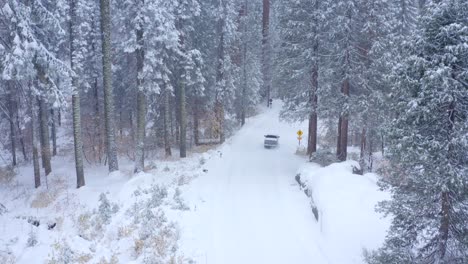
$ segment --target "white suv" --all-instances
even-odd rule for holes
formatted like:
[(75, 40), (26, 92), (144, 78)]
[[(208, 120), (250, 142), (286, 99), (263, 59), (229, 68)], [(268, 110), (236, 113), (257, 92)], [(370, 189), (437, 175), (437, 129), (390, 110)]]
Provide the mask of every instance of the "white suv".
[(265, 135), (264, 143), (264, 147), (267, 148), (274, 148), (278, 146), (279, 136), (277, 135)]

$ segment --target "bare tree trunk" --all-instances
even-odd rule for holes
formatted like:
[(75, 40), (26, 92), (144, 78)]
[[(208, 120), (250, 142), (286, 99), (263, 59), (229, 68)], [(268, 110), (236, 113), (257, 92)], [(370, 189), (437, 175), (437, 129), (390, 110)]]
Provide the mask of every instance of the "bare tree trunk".
[(60, 108), (56, 110), (58, 110), (58, 125), (60, 128), (62, 124), (61, 120), (62, 120), (61, 116), (61, 112)]
[(105, 124), (107, 144), (107, 151), (109, 171), (110, 173), (119, 169), (117, 154), (117, 148), (115, 140), (114, 106), (112, 79), (111, 39), (111, 28), (110, 5), (110, 0), (100, 0), (101, 33), (102, 41), (102, 53), (103, 75), (105, 119)]
[(366, 163), (365, 161), (366, 157), (365, 152), (366, 154), (367, 145), (366, 147), (367, 139), (366, 133), (367, 131), (365, 126), (363, 126), (361, 134), (360, 143), (360, 153), (359, 164), (361, 168), (361, 172), (364, 173), (366, 170)]
[[(341, 161), (345, 161), (347, 158), (347, 154), (348, 134), (348, 118), (349, 116), (347, 112), (346, 112), (341, 115), (340, 139), (340, 150), (341, 150), (337, 158)], [(343, 83), (342, 89), (342, 93), (346, 96), (348, 97), (349, 95), (349, 81), (347, 78)]]
[(16, 113), (16, 128), (18, 132), (19, 138), (20, 143), (23, 156), (24, 160), (27, 161), (28, 159), (28, 158), (25, 147), (24, 138), (23, 134), (22, 134), (20, 125), (19, 116), (18, 108), (17, 106)]
[(337, 150), (336, 154), (338, 158), (339, 157), (341, 153), (341, 135), (342, 129), (341, 131), (342, 121), (342, 117), (340, 114), (339, 118), (338, 125), (337, 133), (338, 131), (337, 140)]
[(265, 95), (267, 102), (267, 106), (270, 106), (271, 91), (270, 74), (270, 53), (269, 40), (270, 6), (270, 0), (263, 0), (263, 4), (262, 27), (262, 67), (263, 83)]
[(194, 125), (193, 130), (194, 128), (193, 134), (194, 132), (194, 137), (195, 145), (199, 145), (199, 111), (198, 102), (196, 99), (195, 102), (193, 106), (193, 119)]
[(137, 67), (137, 90), (138, 88), (137, 97), (137, 119), (136, 140), (135, 161), (135, 165), (134, 172), (136, 173), (140, 172), (144, 170), (144, 143), (145, 139), (146, 117), (146, 97), (143, 90), (143, 83), (144, 81), (142, 76), (143, 74), (144, 59), (143, 38), (143, 31), (141, 23), (140, 26), (136, 31), (136, 40), (139, 47), (136, 51)]
[[(179, 108), (180, 140), (179, 145), (180, 154), (179, 152), (181, 158), (185, 158), (187, 155), (187, 124), (186, 101), (186, 73), (187, 75), (185, 61), (182, 61), (179, 78)], [(181, 48), (182, 53), (186, 53), (185, 40), (183, 34), (179, 34), (179, 44)], [(184, 25), (184, 24), (181, 18), (177, 23), (177, 27), (180, 31)]]
[(52, 155), (55, 156), (57, 155), (57, 142), (56, 133), (55, 116), (54, 110), (53, 107), (50, 111), (51, 117), (52, 122), (51, 123), (52, 148)]
[(45, 171), (45, 175), (47, 176), (52, 172), (51, 165), (51, 158), (49, 134), (48, 121), (48, 108), (44, 98), (39, 98), (38, 101), (40, 118), (39, 119), (40, 124), (41, 146), (41, 154), (43, 166)]
[[(187, 142), (186, 136), (187, 138), (186, 131), (187, 122), (186, 115), (186, 102), (185, 81), (181, 79), (180, 84), (179, 96), (180, 104), (180, 119), (179, 117), (180, 123), (180, 157), (184, 159), (187, 155), (186, 150), (187, 152), (186, 140)], [(181, 74), (184, 75), (186, 74)]]
[(79, 59), (76, 53), (77, 50), (75, 37), (77, 37), (76, 27), (77, 19), (76, 0), (71, 0), (69, 12), (70, 12), (70, 25), (69, 23), (70, 31), (70, 54), (71, 68), (74, 72), (72, 75), (72, 104), (73, 126), (74, 151), (75, 159), (75, 166), (77, 181), (77, 189), (85, 185), (85, 182), (83, 166), (83, 144), (82, 139), (81, 118), (80, 95), (76, 64)]
[(384, 147), (385, 145), (383, 132), (381, 135), (381, 151), (383, 157), (385, 153)]
[[(223, 18), (218, 21), (218, 28), (217, 30), (220, 38), (219, 42), (218, 51), (218, 62), (216, 76), (216, 80), (217, 86), (223, 85), (222, 87), (218, 87), (219, 90), (224, 90), (225, 88), (223, 82), (225, 77), (223, 68), (225, 52), (224, 41), (225, 36), (224, 35), (225, 20)], [(217, 126), (218, 124), (217, 130), (219, 137), (220, 143), (224, 143), (225, 139), (224, 122), (224, 106), (223, 102), (224, 98), (220, 93), (222, 91), (217, 91), (215, 97), (215, 114), (217, 121)], [(227, 14), (227, 9), (225, 1), (219, 1), (222, 8), (225, 17)]]
[(95, 131), (97, 139), (97, 143), (95, 147), (94, 145), (95, 150), (96, 160), (98, 160), (100, 164), (102, 161), (102, 155), (104, 147), (104, 145), (102, 135), (101, 113), (100, 110), (99, 94), (98, 85), (98, 79), (97, 76), (94, 80), (94, 96), (95, 100), (94, 109), (94, 115)]
[(225, 141), (224, 121), (224, 107), (221, 102), (218, 102), (216, 106), (217, 111), (216, 109), (218, 123), (219, 127), (219, 133), (220, 143), (224, 143)]
[(241, 106), (241, 126), (245, 125), (246, 114), (246, 110), (247, 104), (246, 106), (247, 96), (247, 88), (248, 84), (247, 79), (248, 79), (247, 72), (247, 16), (248, 9), (247, 11), (248, 4), (246, 0), (245, 0), (243, 4), (242, 3), (241, 11), (240, 13), (243, 24), (242, 25), (242, 33), (243, 37), (242, 42), (242, 80), (242, 90), (241, 101), (242, 99)]
[(373, 142), (372, 137), (369, 136), (368, 153), (368, 171), (371, 172), (372, 172), (373, 168)]
[(35, 122), (36, 118), (34, 106), (34, 98), (32, 94), (31, 87), (30, 89), (28, 98), (29, 100), (29, 110), (31, 118), (30, 122), (31, 136), (33, 163), (34, 176), (35, 188), (37, 188), (41, 186), (40, 172), (39, 157), (39, 148), (37, 138), (36, 126)]
[(8, 118), (10, 126), (10, 138), (11, 146), (12, 162), (12, 166), (16, 166), (17, 164), (16, 149), (16, 131), (14, 123), (15, 109), (15, 102), (13, 96), (13, 89), (14, 91), (12, 84), (9, 83), (11, 82), (7, 82), (9, 92), (8, 93), (8, 112), (9, 117)]
[(444, 259), (447, 249), (447, 245), (449, 233), (450, 221), (450, 196), (448, 191), (445, 191), (441, 193), (441, 213), (440, 211), (441, 217), (439, 231), (439, 256), (440, 260)]
[(164, 116), (163, 114), (164, 122), (164, 140), (165, 152), (165, 156), (168, 157), (172, 155), (171, 151), (170, 136), (170, 121), (171, 117), (170, 108), (170, 92), (166, 85), (165, 84), (164, 91)]
[[(444, 260), (447, 252), (448, 241), (449, 237), (451, 217), (451, 212), (453, 209), (452, 207), (450, 194), (448, 190), (443, 190), (441, 193), (441, 205), (439, 233), (438, 246), (439, 260)], [(455, 102), (451, 102), (448, 109), (449, 117), (449, 121), (447, 126), (449, 144), (448, 149), (448, 159), (453, 167), (458, 166), (458, 159), (453, 157), (454, 153), (454, 143), (450, 140), (452, 139), (453, 127), (456, 121), (455, 119), (456, 113), (455, 108), (456, 104)]]
[(317, 128), (318, 124), (317, 115), (317, 106), (318, 100), (317, 96), (318, 84), (318, 65), (314, 65), (312, 72), (312, 77), (311, 84), (310, 99), (311, 110), (309, 118), (309, 122), (308, 141), (307, 153), (309, 156), (313, 153), (317, 151)]

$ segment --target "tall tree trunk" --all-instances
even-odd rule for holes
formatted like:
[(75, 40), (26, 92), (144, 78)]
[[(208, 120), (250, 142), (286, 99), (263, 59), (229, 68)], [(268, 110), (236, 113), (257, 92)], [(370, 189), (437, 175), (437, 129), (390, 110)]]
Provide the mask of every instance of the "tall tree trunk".
[(58, 125), (60, 128), (62, 124), (61, 109), (60, 108), (56, 109), (58, 110), (58, 118), (57, 116), (58, 120)]
[(114, 103), (112, 81), (112, 76), (111, 39), (111, 28), (110, 5), (110, 0), (100, 0), (101, 35), (102, 41), (102, 53), (103, 75), (105, 119), (105, 123), (108, 163), (110, 173), (119, 169), (117, 154), (117, 148), (115, 138), (114, 108)]
[(223, 84), (225, 76), (224, 73), (224, 60), (225, 54), (224, 37), (225, 17), (227, 16), (227, 12), (226, 1), (220, 1), (220, 5), (222, 5), (223, 18), (219, 19), (217, 32), (220, 38), (219, 40), (218, 53), (218, 62), (216, 76), (216, 83), (218, 91), (216, 91), (215, 100), (215, 114), (217, 121), (217, 131), (220, 139), (220, 143), (224, 143), (225, 139), (224, 122), (224, 106), (223, 102), (225, 98), (221, 94), (225, 89), (225, 84)]
[(341, 131), (342, 122), (342, 118), (341, 114), (340, 114), (338, 122), (338, 126), (337, 133), (338, 133), (337, 138), (337, 150), (336, 154), (337, 158), (340, 156), (341, 152), (341, 135), (342, 129)]
[[(452, 206), (451, 197), (448, 189), (444, 189), (446, 190), (442, 190), (440, 199), (441, 203), (440, 220), (439, 232), (438, 247), (439, 260), (444, 260), (447, 252), (448, 241), (449, 237), (451, 217)], [(447, 158), (450, 164), (454, 167), (459, 166), (459, 162), (458, 158), (454, 157), (454, 143), (452, 142), (452, 138), (453, 128), (456, 121), (455, 117), (456, 115), (456, 109), (455, 111), (456, 103), (452, 101), (449, 106), (448, 112), (449, 116), (449, 121), (447, 125), (447, 141), (449, 142)]]
[(34, 178), (35, 188), (37, 188), (41, 186), (40, 172), (39, 157), (39, 148), (37, 138), (37, 131), (35, 122), (36, 118), (36, 116), (34, 106), (34, 97), (32, 94), (32, 89), (30, 86), (28, 100), (29, 110), (31, 118), (30, 122), (31, 136), (32, 151), (33, 163)]
[(247, 101), (247, 88), (248, 84), (247, 79), (248, 79), (247, 72), (247, 15), (248, 9), (247, 11), (248, 4), (246, 0), (244, 2), (242, 5), (240, 14), (242, 23), (242, 37), (243, 35), (242, 44), (242, 88), (241, 101), (242, 99), (241, 106), (241, 126), (245, 125)]
[(360, 158), (364, 160), (366, 148), (366, 128), (364, 127), (363, 126), (361, 134), (360, 147)]
[(42, 162), (45, 172), (46, 177), (52, 172), (51, 165), (51, 158), (49, 134), (48, 121), (48, 108), (44, 98), (38, 98), (39, 112), (40, 117), (39, 118), (40, 125), (41, 145), (41, 152)]
[[(338, 156), (339, 161), (345, 161), (347, 158), (347, 154), (348, 134), (348, 122), (349, 114), (346, 112), (342, 114), (341, 119), (341, 124), (340, 131), (341, 129), (340, 136), (340, 152)], [(347, 97), (349, 97), (349, 80), (345, 79), (343, 83), (342, 89), (342, 93)]]
[(307, 153), (309, 156), (313, 153), (317, 151), (317, 128), (318, 124), (317, 115), (317, 106), (318, 100), (317, 96), (318, 84), (318, 67), (319, 66), (315, 65), (312, 70), (312, 77), (311, 84), (310, 99), (309, 97), (311, 107), (310, 112), (309, 121), (308, 142)]
[(100, 164), (102, 161), (102, 155), (104, 147), (102, 135), (101, 113), (100, 110), (99, 92), (98, 85), (98, 79), (96, 76), (94, 79), (93, 91), (94, 95), (94, 119), (93, 117), (94, 123), (94, 127), (96, 135), (97, 140), (97, 144), (94, 145), (95, 158)]
[(270, 74), (270, 56), (269, 35), (270, 13), (270, 0), (263, 0), (263, 4), (262, 27), (262, 68), (263, 82), (265, 97), (267, 101), (267, 106), (270, 106), (271, 91)]
[(382, 132), (381, 137), (381, 149), (382, 157), (384, 156), (385, 152), (384, 148), (385, 146), (384, 136)]
[(367, 147), (366, 145), (367, 141), (366, 131), (367, 133), (367, 131), (365, 126), (363, 126), (361, 134), (360, 143), (360, 155), (359, 162), (361, 169), (362, 173), (366, 171), (366, 163), (365, 161), (366, 155), (365, 155)]
[(172, 155), (171, 151), (170, 134), (170, 121), (171, 117), (170, 106), (170, 91), (167, 86), (168, 85), (165, 85), (164, 90), (164, 113), (163, 117), (164, 127), (164, 140), (165, 152), (165, 156), (168, 157)]
[(27, 161), (28, 161), (28, 157), (27, 155), (25, 146), (23, 133), (21, 131), (19, 116), (18, 107), (16, 109), (16, 128), (18, 133), (17, 134), (19, 135), (19, 139), (23, 156), (24, 160)]
[(369, 136), (368, 153), (368, 171), (371, 172), (372, 172), (373, 168), (373, 141), (371, 136)]
[(74, 151), (75, 159), (75, 166), (77, 181), (77, 189), (85, 185), (85, 182), (83, 166), (83, 144), (82, 140), (81, 119), (80, 94), (79, 87), (77, 72), (78, 69), (76, 64), (79, 59), (77, 52), (77, 44), (76, 40), (77, 34), (76, 30), (78, 25), (77, 24), (77, 19), (76, 0), (71, 0), (69, 12), (70, 12), (70, 25), (69, 23), (70, 31), (70, 54), (71, 68), (74, 72), (72, 75), (72, 104), (73, 126)]
[(14, 122), (16, 110), (15, 112), (15, 103), (13, 94), (14, 88), (13, 90), (13, 85), (8, 82), (7, 83), (9, 92), (8, 93), (8, 107), (9, 117), (8, 117), (10, 128), (10, 136), (11, 148), (12, 162), (12, 166), (16, 166), (17, 164), (16, 149), (16, 131)]
[[(180, 84), (179, 90), (180, 96), (179, 94), (180, 106), (180, 157), (184, 159), (187, 155), (186, 151), (187, 151), (186, 141), (187, 141), (186, 137), (187, 137), (186, 128), (187, 124), (186, 111), (186, 98), (185, 85), (185, 81), (181, 79)], [(183, 77), (186, 74), (182, 74)]]
[(146, 117), (146, 97), (143, 88), (143, 69), (144, 63), (143, 34), (144, 33), (142, 27), (141, 23), (136, 31), (136, 40), (139, 47), (136, 51), (137, 69), (137, 90), (138, 88), (137, 97), (137, 119), (136, 140), (135, 161), (135, 165), (134, 172), (136, 173), (140, 172), (144, 170), (144, 143), (145, 139)]
[(439, 254), (439, 259), (442, 260), (444, 259), (446, 254), (447, 248), (447, 244), (449, 235), (450, 221), (450, 213), (451, 209), (450, 200), (450, 195), (448, 191), (443, 191), (441, 194), (441, 211), (440, 213), (441, 217), (439, 231), (439, 246), (438, 244), (439, 250), (438, 248)]
[(195, 145), (199, 145), (199, 107), (198, 105), (199, 103), (197, 99), (195, 99), (195, 102), (193, 106), (193, 124), (194, 122), (193, 130)]
[[(182, 61), (179, 78), (179, 108), (180, 140), (179, 144), (180, 150), (180, 157), (184, 159), (187, 155), (187, 124), (186, 101), (186, 84), (187, 86), (186, 77), (187, 73), (186, 68), (186, 63), (182, 58)], [(184, 35), (180, 33), (179, 38), (179, 44), (181, 48), (181, 52), (184, 54), (188, 53), (186, 51)], [(176, 26), (181, 31), (183, 27), (184, 23), (182, 19), (179, 19)]]
[(50, 110), (51, 118), (52, 122), (51, 123), (52, 148), (52, 155), (55, 156), (57, 155), (57, 138), (56, 133), (55, 116), (55, 112), (53, 108)]

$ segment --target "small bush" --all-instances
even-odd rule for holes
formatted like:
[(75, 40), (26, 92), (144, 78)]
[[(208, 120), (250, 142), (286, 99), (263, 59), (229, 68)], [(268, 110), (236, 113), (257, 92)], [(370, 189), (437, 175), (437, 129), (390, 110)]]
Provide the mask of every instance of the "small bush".
[(8, 212), (6, 208), (3, 204), (0, 203), (0, 215), (2, 215)]
[(0, 250), (0, 263), (5, 264), (14, 264), (16, 263), (16, 259), (12, 252), (8, 251), (10, 250), (4, 251)]
[(72, 263), (76, 262), (74, 260), (75, 254), (68, 244), (65, 240), (61, 240), (63, 241), (56, 241), (52, 246), (54, 250), (52, 252), (52, 256), (49, 255), (50, 258), (48, 259), (46, 263), (49, 264), (65, 264)]
[(38, 243), (36, 234), (32, 228), (31, 229), (31, 230), (28, 237), (27, 243), (27, 247), (33, 247)]
[(150, 194), (151, 192), (151, 197), (148, 201), (147, 207), (148, 206), (154, 208), (158, 207), (163, 204), (164, 199), (168, 196), (167, 189), (165, 186), (154, 185), (149, 191)]
[(9, 183), (15, 178), (17, 173), (16, 172), (13, 166), (9, 165), (10, 166), (0, 167), (0, 183)]
[(338, 162), (336, 155), (329, 150), (327, 149), (319, 149), (318, 151), (313, 153), (310, 158), (310, 161), (316, 163), (320, 164), (322, 166), (327, 166), (333, 163)]
[(175, 204), (172, 207), (172, 209), (181, 210), (188, 210), (190, 209), (185, 202), (181, 196), (181, 192), (179, 188), (176, 188), (175, 191), (173, 198)]

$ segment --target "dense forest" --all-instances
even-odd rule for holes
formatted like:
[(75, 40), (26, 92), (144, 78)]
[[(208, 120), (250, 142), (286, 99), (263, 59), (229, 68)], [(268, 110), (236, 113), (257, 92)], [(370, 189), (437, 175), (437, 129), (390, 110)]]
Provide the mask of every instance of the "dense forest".
[[(379, 251), (365, 253), (368, 263), (466, 263), (468, 256), (468, 58), (468, 1), (464, 0), (200, 0), (0, 0), (0, 131), (5, 135), (1, 140), (1, 159), (14, 166), (29, 164), (35, 169), (30, 182), (40, 187), (53, 170), (51, 159), (60, 153), (74, 157), (76, 168), (76, 188), (86, 186), (84, 166), (104, 163), (111, 172), (119, 170), (119, 158), (134, 161), (134, 173), (145, 171), (145, 161), (172, 156), (186, 157), (195, 145), (221, 144), (262, 107), (268, 106), (272, 98), (284, 104), (280, 117), (286, 121), (308, 121), (306, 152), (312, 162), (331, 156), (337, 162), (353, 158), (359, 160), (361, 174), (373, 170), (373, 155), (380, 151), (387, 163), (381, 174), (380, 187), (391, 191), (392, 200), (379, 205), (378, 210), (394, 216), (385, 244)], [(358, 146), (361, 152), (356, 158), (348, 155), (348, 146)], [(70, 141), (59, 140), (58, 130), (66, 134)]]

